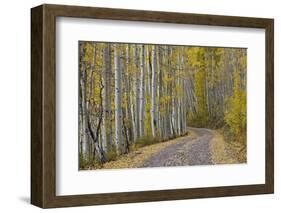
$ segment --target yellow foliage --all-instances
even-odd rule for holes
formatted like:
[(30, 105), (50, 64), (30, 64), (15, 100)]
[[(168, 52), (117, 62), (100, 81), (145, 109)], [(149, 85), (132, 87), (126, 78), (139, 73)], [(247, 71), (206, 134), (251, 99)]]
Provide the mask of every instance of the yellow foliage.
[(241, 142), (244, 142), (246, 137), (245, 135), (246, 133), (246, 118), (247, 120), (246, 113), (246, 93), (245, 91), (241, 89), (241, 81), (239, 73), (237, 69), (234, 74), (234, 93), (232, 97), (228, 98), (226, 102), (227, 104), (227, 109), (225, 112), (225, 116), (224, 118), (227, 125), (228, 125), (230, 134), (236, 138)]

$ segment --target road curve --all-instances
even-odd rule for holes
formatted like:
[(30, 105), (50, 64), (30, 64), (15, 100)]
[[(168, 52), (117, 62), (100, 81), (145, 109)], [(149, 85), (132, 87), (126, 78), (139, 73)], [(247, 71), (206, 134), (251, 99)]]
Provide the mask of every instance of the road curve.
[(193, 139), (187, 136), (185, 137), (177, 138), (178, 142), (167, 147), (151, 157), (145, 161), (142, 167), (158, 167), (175, 166), (198, 165), (208, 165), (213, 164), (210, 149), (210, 142), (214, 136), (211, 130), (203, 128), (191, 128), (191, 127), (187, 129), (196, 133), (197, 137)]

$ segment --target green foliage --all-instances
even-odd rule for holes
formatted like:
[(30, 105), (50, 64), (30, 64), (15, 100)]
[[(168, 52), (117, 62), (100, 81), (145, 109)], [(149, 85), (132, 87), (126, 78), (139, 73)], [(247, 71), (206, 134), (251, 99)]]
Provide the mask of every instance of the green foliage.
[(116, 160), (118, 156), (117, 154), (115, 145), (111, 145), (110, 148), (109, 146), (106, 154), (107, 158), (107, 161), (112, 161)]
[(83, 170), (85, 169), (92, 168), (101, 168), (102, 164), (97, 156), (94, 159), (94, 157), (90, 159), (86, 159), (86, 158), (81, 155), (83, 154), (79, 154), (79, 168)]
[(160, 142), (161, 140), (161, 139), (157, 137), (147, 136), (149, 135), (145, 136), (144, 136), (137, 139), (133, 145), (134, 150), (136, 148), (138, 148), (154, 144)]
[(79, 157), (79, 168), (81, 169), (85, 169), (85, 168), (87, 164), (87, 163), (82, 154), (80, 152)]

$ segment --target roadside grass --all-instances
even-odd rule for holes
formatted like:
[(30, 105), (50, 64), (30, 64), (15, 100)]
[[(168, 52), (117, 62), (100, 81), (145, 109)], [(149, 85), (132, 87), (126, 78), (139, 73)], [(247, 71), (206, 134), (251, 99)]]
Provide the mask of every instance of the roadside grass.
[(136, 141), (135, 145), (132, 146), (130, 152), (126, 154), (122, 155), (118, 157), (114, 160), (107, 162), (102, 165), (100, 165), (93, 167), (94, 166), (86, 168), (89, 169), (111, 169), (132, 168), (137, 168), (142, 166), (146, 160), (150, 158), (152, 155), (156, 154), (170, 145), (174, 144), (180, 141), (179, 139), (183, 137), (187, 137), (193, 139), (197, 137), (195, 132), (191, 131), (188, 131), (188, 134), (185, 135), (174, 139), (160, 142), (156, 140), (148, 140), (143, 139), (139, 141)]

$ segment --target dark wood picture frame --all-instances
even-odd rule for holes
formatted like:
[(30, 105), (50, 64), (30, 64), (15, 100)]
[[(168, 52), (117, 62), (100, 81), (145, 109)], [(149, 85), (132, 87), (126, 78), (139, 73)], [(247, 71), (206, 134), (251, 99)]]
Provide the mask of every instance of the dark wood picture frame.
[[(91, 205), (125, 203), (200, 198), (260, 194), (274, 193), (274, 20), (272, 19), (241, 17), (193, 14), (148, 11), (117, 9), (73, 6), (53, 5), (42, 5), (31, 9), (31, 203), (37, 206), (44, 208)], [(265, 184), (251, 185), (230, 186), (184, 189), (178, 189), (151, 191), (112, 193), (79, 195), (59, 196), (56, 195), (56, 82), (56, 59), (55, 55), (56, 51), (56, 17), (70, 17), (100, 19), (135, 21), (187, 24), (218, 26), (257, 28), (265, 29), (266, 59), (266, 122), (266, 135), (265, 139), (266, 145), (265, 154), (266, 158), (265, 171)]]

